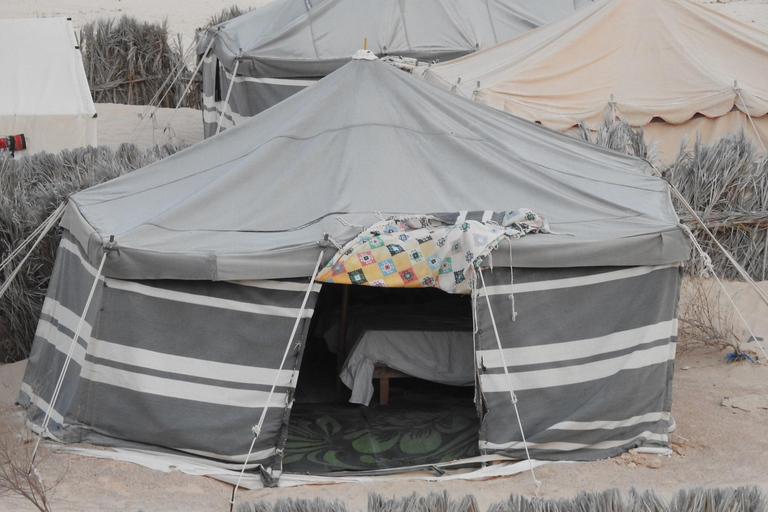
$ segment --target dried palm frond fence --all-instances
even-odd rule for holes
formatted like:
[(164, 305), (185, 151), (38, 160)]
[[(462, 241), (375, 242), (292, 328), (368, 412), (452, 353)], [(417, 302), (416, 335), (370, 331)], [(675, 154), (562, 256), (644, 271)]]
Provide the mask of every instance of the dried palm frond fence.
[[(116, 150), (105, 146), (67, 150), (57, 154), (41, 153), (26, 157), (13, 159), (0, 153), (0, 257), (2, 261), (62, 204), (70, 194), (95, 185), (153, 163), (186, 147), (186, 143), (170, 143), (144, 151), (133, 144), (123, 144)], [(59, 229), (53, 229), (39, 244), (0, 301), (0, 362), (10, 362), (27, 357), (31, 346), (52, 270), (60, 233)], [(26, 251), (17, 256), (0, 274), (0, 282), (4, 283), (24, 256)]]
[[(699, 488), (678, 490), (668, 503), (652, 490), (641, 492), (631, 489), (626, 496), (617, 489), (610, 489), (603, 492), (580, 492), (573, 498), (548, 499), (544, 498), (527, 498), (513, 494), (507, 500), (490, 505), (487, 512), (704, 512), (766, 512), (768, 508), (768, 498), (756, 487), (741, 487), (737, 488), (709, 489)], [(367, 512), (481, 512), (476, 498), (471, 494), (457, 500), (450, 498), (446, 491), (422, 497), (415, 494), (401, 498), (387, 498), (375, 493), (369, 494)], [(272, 504), (264, 501), (238, 504), (237, 512), (351, 512), (355, 510), (339, 500), (331, 502), (317, 498), (313, 500), (282, 498)]]
[(243, 9), (238, 6), (234, 5), (227, 8), (225, 8), (218, 14), (211, 16), (208, 21), (207, 26), (208, 27), (214, 26), (229, 20), (240, 16), (246, 13), (251, 11), (251, 9)]
[[(678, 189), (722, 245), (729, 251), (753, 279), (760, 281), (768, 280), (768, 155), (760, 153), (756, 145), (741, 131), (723, 137), (711, 145), (703, 144), (698, 137), (689, 149), (684, 142), (676, 161), (668, 166), (658, 166), (663, 176)], [(627, 122), (608, 120), (594, 132), (579, 126), (579, 136), (598, 145), (653, 161), (653, 150), (646, 145), (642, 129), (632, 129)], [(740, 276), (722, 252), (717, 249), (701, 227), (679, 203), (676, 207), (682, 222), (688, 226), (712, 259), (715, 270), (720, 277), (737, 280)]]
[(200, 108), (200, 82), (197, 76), (185, 96), (184, 91), (193, 74), (193, 45), (184, 50), (180, 36), (170, 36), (166, 22), (161, 23), (141, 22), (130, 16), (123, 16), (118, 19), (102, 19), (89, 23), (80, 30), (80, 43), (85, 70), (94, 101), (98, 103), (113, 103), (137, 105), (151, 105), (163, 107), (175, 107), (183, 95), (182, 107)]
[[(682, 151), (674, 163), (665, 169), (666, 175), (682, 194), (722, 245), (729, 251), (753, 279), (760, 281), (768, 280), (768, 155), (761, 154), (755, 145), (741, 132), (723, 137), (709, 147), (697, 139), (690, 150)], [(694, 233), (702, 246), (712, 258), (715, 269), (720, 276), (729, 279), (739, 279), (737, 272), (689, 214), (681, 210), (680, 218)]]

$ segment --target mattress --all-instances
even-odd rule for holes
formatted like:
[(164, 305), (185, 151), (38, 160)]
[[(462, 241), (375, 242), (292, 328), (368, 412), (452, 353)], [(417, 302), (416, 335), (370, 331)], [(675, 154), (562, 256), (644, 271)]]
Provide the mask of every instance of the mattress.
[(467, 386), (474, 385), (474, 359), (473, 336), (471, 331), (366, 330), (360, 337), (347, 358), (342, 368), (340, 377), (343, 383), (353, 391), (349, 402), (365, 405), (369, 404), (374, 392), (372, 379), (375, 363), (381, 363), (411, 376), (443, 384)]

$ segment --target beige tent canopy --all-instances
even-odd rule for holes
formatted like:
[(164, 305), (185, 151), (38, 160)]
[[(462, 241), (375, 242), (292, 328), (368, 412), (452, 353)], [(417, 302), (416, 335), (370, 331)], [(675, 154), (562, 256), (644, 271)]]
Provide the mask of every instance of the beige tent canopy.
[(768, 34), (686, 0), (603, 0), (509, 41), (450, 62), (419, 69), (427, 81), (477, 101), (562, 131), (567, 131), (581, 121), (593, 128), (611, 114), (645, 130), (647, 140), (657, 140), (663, 159), (673, 158), (684, 134), (699, 131), (706, 142), (742, 126), (753, 139), (758, 131), (765, 145), (768, 141)]

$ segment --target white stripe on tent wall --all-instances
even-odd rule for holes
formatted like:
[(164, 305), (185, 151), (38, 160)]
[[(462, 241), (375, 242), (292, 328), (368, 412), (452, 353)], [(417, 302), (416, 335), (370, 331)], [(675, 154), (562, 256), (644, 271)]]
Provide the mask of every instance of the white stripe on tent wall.
[[(236, 285), (265, 289), (283, 291), (288, 291), (305, 293), (307, 288), (307, 283), (303, 283), (269, 280), (238, 280), (234, 281), (226, 281)], [(322, 284), (320, 283), (313, 283), (311, 292), (318, 292), (321, 290)]]
[[(72, 332), (71, 336), (61, 333), (56, 326), (49, 321), (42, 318), (39, 321), (35, 336), (39, 336), (47, 341), (63, 354), (68, 354), (69, 347), (80, 320), (80, 315), (76, 314), (66, 307), (54, 299), (46, 297), (41, 314), (49, 316), (56, 320), (58, 324)], [(82, 366), (85, 354), (85, 349), (77, 342), (73, 355), (73, 359)], [(92, 333), (92, 328), (90, 324), (84, 320), (80, 335), (80, 339), (89, 340)]]
[[(295, 87), (300, 87), (304, 88), (315, 84), (319, 81), (317, 80), (287, 79), (277, 78), (261, 78), (249, 77), (238, 75), (235, 79), (235, 83), (241, 83), (245, 82), (266, 84), (271, 85), (277, 85)], [(231, 75), (228, 71), (226, 72), (227, 78), (231, 80)]]
[[(95, 278), (97, 274), (97, 269), (90, 264), (90, 262), (83, 258), (80, 251), (78, 246), (70, 240), (62, 238), (59, 246), (70, 252), (77, 257), (86, 270), (91, 276)], [(104, 280), (103, 275), (99, 280)]]
[[(276, 370), (211, 362), (126, 347), (90, 338), (90, 342), (98, 347), (94, 356), (128, 364), (136, 364), (143, 367), (205, 378), (211, 378), (231, 382), (270, 385), (274, 380)], [(142, 384), (138, 382), (144, 378), (145, 384), (150, 385), (160, 382), (153, 379), (160, 379), (164, 382), (175, 382), (174, 387), (185, 386), (204, 386), (201, 391), (220, 390), (225, 394), (230, 388), (198, 384), (151, 376), (117, 369), (96, 363), (85, 361), (86, 350), (78, 343), (73, 353), (73, 361), (81, 366), (81, 378), (114, 385), (137, 391), (143, 391)], [(68, 337), (57, 335), (58, 331), (50, 322), (41, 319), (39, 329), (44, 326), (54, 331), (54, 335), (44, 337), (54, 348), (63, 354), (67, 354), (71, 341)], [(258, 404), (264, 404), (268, 392), (244, 390), (231, 390), (239, 397), (238, 392), (242, 392), (246, 397), (254, 392), (263, 394)], [(287, 386), (294, 372), (284, 369), (279, 380), (281, 386)], [(136, 376), (137, 385), (133, 386), (124, 378), (128, 374)], [(188, 395), (178, 396), (161, 392), (144, 391), (165, 396), (183, 398)], [(197, 401), (207, 401), (211, 403), (220, 403), (215, 399), (209, 398)], [(245, 406), (242, 400), (230, 405)], [(214, 369), (223, 373), (212, 376)], [(105, 349), (106, 354), (99, 353), (99, 349)], [(120, 374), (111, 378), (111, 373)], [(208, 393), (209, 397), (217, 393)], [(252, 405), (257, 402), (245, 402)], [(190, 365), (185, 368), (180, 365)]]
[[(248, 455), (247, 453), (229, 456), (198, 450), (175, 448), (177, 450), (194, 455), (226, 461), (240, 464), (235, 468), (240, 470)], [(259, 465), (258, 461), (268, 458), (275, 455), (276, 451), (275, 447), (270, 448), (252, 453), (248, 459), (255, 466)], [(253, 435), (247, 428), (244, 433)], [(195, 461), (199, 463), (199, 460)]]
[[(106, 283), (109, 288), (130, 292), (150, 297), (171, 301), (255, 314), (260, 315), (295, 318), (299, 315), (300, 309), (257, 304), (241, 302), (228, 299), (199, 295), (153, 287), (130, 281), (124, 281), (107, 278)], [(314, 310), (305, 308), (302, 314), (302, 318), (311, 318)]]
[[(240, 75), (235, 76), (235, 82), (246, 82), (261, 83), (275, 85), (281, 85), (299, 87), (306, 87), (316, 83), (320, 80), (312, 79), (297, 79), (275, 78), (266, 77), (260, 78), (246, 76)], [(232, 73), (225, 67), (219, 64), (219, 68), (223, 70), (227, 79), (232, 80)], [(208, 55), (203, 60), (204, 64), (207, 65), (213, 64), (214, 57), (212, 55)]]
[[(138, 392), (179, 399), (236, 407), (252, 408), (257, 407), (264, 407), (269, 396), (269, 392), (256, 390), (244, 390), (176, 380), (97, 365), (88, 365), (93, 371), (88, 375), (82, 376), (92, 381), (110, 385)], [(286, 393), (274, 393), (269, 406), (284, 409), (286, 405)]]
[[(189, 475), (190, 466), (194, 465), (202, 471), (198, 475), (212, 475), (211, 468), (240, 471), (243, 466), (242, 462), (228, 462), (229, 457), (224, 455), (187, 449), (176, 449), (177, 453), (169, 454), (163, 451), (158, 451), (133, 447), (127, 448), (113, 448), (109, 452), (101, 451), (94, 452), (90, 450), (85, 450), (88, 456), (94, 456), (104, 458), (113, 458), (108, 454), (137, 454), (142, 461), (137, 463), (145, 465), (154, 461), (162, 461), (163, 467), (185, 463), (186, 469)], [(262, 458), (248, 464), (247, 469), (255, 469), (262, 465), (264, 459), (275, 454), (275, 448), (257, 452)], [(63, 447), (63, 450), (78, 454), (83, 449)], [(136, 462), (135, 457), (127, 459), (122, 457), (114, 459), (123, 461)], [(199, 456), (193, 456), (198, 453), (209, 459), (202, 462)], [(231, 458), (238, 459), (242, 457), (245, 461), (245, 455), (238, 455)], [(153, 464), (146, 467), (154, 467)]]
[[(218, 118), (222, 114), (223, 102), (215, 102), (212, 96), (203, 96), (203, 119), (204, 123), (209, 123), (214, 124), (218, 122)], [(233, 112), (229, 109), (227, 109), (227, 114), (222, 124), (223, 127), (229, 127), (240, 124), (251, 117), (247, 116), (243, 116)]]
[[(320, 80), (306, 79), (296, 79), (274, 78), (265, 77), (259, 78), (241, 75), (236, 75), (234, 78), (235, 83), (241, 83), (245, 82), (258, 83), (273, 85), (279, 85), (297, 87), (307, 87), (318, 82)], [(233, 77), (232, 73), (226, 68), (223, 66), (219, 66), (225, 73), (226, 78), (231, 81)]]
[[(528, 447), (543, 450), (563, 451), (564, 452), (585, 449), (609, 449), (627, 445), (633, 443), (642, 438), (652, 441), (663, 443), (669, 442), (667, 434), (658, 434), (648, 431), (646, 431), (627, 439), (607, 441), (600, 442), (592, 445), (576, 443), (563, 442), (537, 443), (527, 442)], [(481, 441), (479, 445), (481, 449), (490, 450), (520, 450), (524, 448), (523, 442), (513, 442), (501, 444), (490, 443)]]
[[(214, 380), (247, 384), (272, 385), (279, 370), (275, 369), (240, 365), (185, 357), (122, 345), (94, 338), (90, 339), (89, 346), (89, 353), (98, 358), (148, 369)], [(294, 375), (293, 370), (281, 370), (278, 382), (278, 387), (289, 387)]]
[[(108, 287), (166, 300), (263, 315), (296, 318), (299, 312), (299, 308), (287, 308), (275, 306), (261, 305), (213, 297), (192, 294), (143, 285), (135, 282), (119, 280), (111, 278), (102, 278)], [(306, 284), (296, 283), (286, 283), (278, 281), (264, 281), (264, 285), (260, 285), (258, 280), (240, 282), (234, 281), (235, 284), (248, 283), (247, 286), (279, 290), (303, 292), (306, 290)], [(78, 247), (70, 240), (62, 239), (61, 246), (75, 255), (92, 276), (96, 277), (96, 269), (86, 260), (81, 255)], [(310, 318), (315, 311), (305, 308), (303, 318)], [(319, 291), (321, 284), (317, 282), (313, 287), (313, 291)]]
[[(624, 331), (614, 332), (607, 335), (595, 338), (525, 347), (504, 348), (504, 357), (513, 364), (536, 364), (585, 358), (597, 355), (618, 351), (674, 336), (677, 331), (678, 323), (677, 319), (667, 321)], [(482, 360), (485, 368), (502, 368), (502, 362), (498, 355), (498, 349), (477, 351), (476, 355), (478, 363)]]
[[(48, 402), (36, 394), (29, 384), (23, 381), (20, 390), (29, 396), (31, 402), (39, 409), (45, 412), (48, 412), (50, 407)], [(64, 418), (59, 412), (53, 409), (50, 414), (51, 419), (60, 425), (64, 425)]]
[(636, 416), (623, 420), (610, 420), (582, 422), (578, 421), (566, 421), (554, 424), (546, 430), (573, 430), (577, 431), (606, 430), (612, 430), (648, 422), (669, 421), (670, 417), (670, 413), (666, 412), (654, 412)]
[(478, 292), (480, 297), (484, 297), (486, 293), (491, 296), (515, 294), (559, 289), (598, 284), (618, 280), (640, 276), (648, 274), (658, 270), (679, 266), (678, 262), (673, 264), (657, 266), (643, 266), (602, 273), (593, 275), (552, 280), (537, 281), (528, 283), (519, 283), (490, 286), (484, 288)]
[[(56, 327), (48, 321), (41, 319), (38, 326), (38, 334), (43, 338), (58, 351), (64, 355), (68, 355), (69, 349), (72, 342), (72, 337), (64, 334), (60, 333)], [(77, 342), (73, 351), (72, 360), (82, 368), (84, 365), (86, 350)], [(45, 329), (49, 333), (43, 336), (41, 329)], [(83, 333), (80, 337), (83, 338)]]
[[(513, 387), (516, 391), (563, 386), (592, 381), (612, 376), (624, 370), (641, 368), (667, 362), (671, 359), (669, 346), (665, 345), (658, 346), (609, 359), (565, 367), (539, 370), (525, 371), (516, 370), (510, 374)], [(493, 392), (508, 392), (509, 386), (504, 374), (491, 374), (483, 373), (481, 377), (482, 388), (484, 393)]]

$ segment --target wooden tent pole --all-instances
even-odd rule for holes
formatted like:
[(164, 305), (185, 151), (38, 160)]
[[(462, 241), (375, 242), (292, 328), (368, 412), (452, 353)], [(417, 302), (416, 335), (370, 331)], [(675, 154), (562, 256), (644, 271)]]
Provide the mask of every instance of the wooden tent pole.
[(349, 297), (350, 285), (342, 285), (342, 298), (339, 336), (337, 344), (337, 356), (336, 379), (336, 391), (337, 397), (340, 397), (342, 388), (342, 382), (340, 376), (341, 370), (346, 357), (346, 344), (347, 326), (349, 303)]

